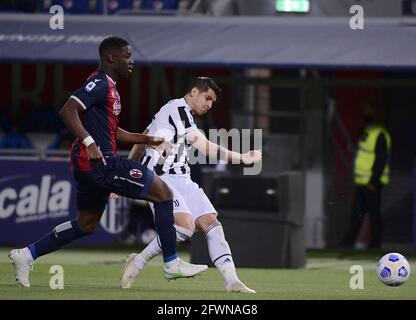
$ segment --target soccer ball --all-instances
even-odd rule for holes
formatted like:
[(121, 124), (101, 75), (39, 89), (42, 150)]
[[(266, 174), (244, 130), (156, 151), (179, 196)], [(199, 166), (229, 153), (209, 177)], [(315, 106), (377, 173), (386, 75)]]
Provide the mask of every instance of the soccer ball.
[(402, 255), (398, 253), (388, 253), (379, 260), (377, 264), (377, 276), (381, 282), (388, 286), (399, 286), (406, 282), (410, 275), (411, 270), (408, 262), (406, 258)]

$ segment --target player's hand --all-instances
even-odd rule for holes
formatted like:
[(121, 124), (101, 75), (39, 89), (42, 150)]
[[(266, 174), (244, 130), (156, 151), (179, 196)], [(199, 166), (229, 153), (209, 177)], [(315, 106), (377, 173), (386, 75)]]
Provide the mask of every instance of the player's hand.
[(159, 137), (152, 136), (148, 135), (147, 138), (147, 145), (152, 148), (155, 148), (161, 144), (165, 141), (163, 138)]
[(91, 161), (99, 161), (101, 160), (106, 167), (106, 162), (104, 157), (99, 147), (98, 148), (95, 142), (94, 142), (87, 147), (87, 151), (88, 159)]
[(166, 157), (172, 154), (172, 144), (168, 141), (162, 138), (158, 137), (149, 136), (149, 140), (147, 144), (149, 147), (157, 151), (162, 158)]
[(254, 163), (258, 162), (262, 160), (262, 151), (260, 150), (253, 150), (246, 153), (242, 154), (241, 158), (241, 162), (246, 165), (250, 165)]
[(114, 193), (110, 193), (110, 194), (109, 198), (112, 199), (116, 199), (120, 196), (118, 194)]

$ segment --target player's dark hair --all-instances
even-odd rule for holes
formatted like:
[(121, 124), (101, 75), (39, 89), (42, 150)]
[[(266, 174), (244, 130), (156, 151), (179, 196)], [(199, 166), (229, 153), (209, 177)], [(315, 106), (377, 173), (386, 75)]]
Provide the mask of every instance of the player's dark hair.
[(208, 77), (198, 77), (194, 79), (193, 79), (190, 84), (188, 88), (188, 94), (192, 89), (192, 88), (196, 87), (199, 91), (204, 92), (209, 91), (207, 90), (212, 89), (215, 93), (217, 97), (217, 99), (219, 98), (221, 93), (221, 89), (215, 82), (215, 81)]
[(128, 41), (122, 38), (115, 36), (110, 36), (106, 38), (100, 43), (99, 50), (99, 54), (101, 58), (106, 52), (116, 49), (120, 49), (124, 47), (129, 45)]

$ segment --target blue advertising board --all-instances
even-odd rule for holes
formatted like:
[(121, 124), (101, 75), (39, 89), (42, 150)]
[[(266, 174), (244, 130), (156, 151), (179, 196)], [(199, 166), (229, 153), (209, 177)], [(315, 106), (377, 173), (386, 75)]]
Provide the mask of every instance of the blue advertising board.
[[(55, 226), (69, 220), (75, 219), (77, 214), (76, 203), (76, 190), (74, 181), (67, 161), (41, 160), (0, 160), (0, 244), (7, 245), (25, 245), (40, 238), (46, 233), (50, 232)], [(97, 232), (90, 236), (80, 239), (76, 243), (103, 244), (114, 243), (127, 223), (129, 204), (130, 200), (122, 197), (110, 200), (103, 215)]]

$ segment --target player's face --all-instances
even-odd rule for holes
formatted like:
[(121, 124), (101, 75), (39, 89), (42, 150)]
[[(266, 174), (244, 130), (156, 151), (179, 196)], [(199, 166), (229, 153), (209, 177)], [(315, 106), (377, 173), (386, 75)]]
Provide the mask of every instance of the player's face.
[(133, 69), (134, 62), (132, 56), (132, 50), (131, 46), (125, 46), (117, 53), (116, 58), (116, 70), (119, 76), (122, 77), (127, 77), (132, 73)]
[(192, 91), (195, 90), (193, 93), (194, 93), (193, 100), (193, 106), (192, 110), (194, 114), (199, 115), (205, 114), (207, 112), (212, 108), (213, 104), (216, 100), (216, 98), (217, 98), (215, 93), (211, 88), (207, 91), (203, 92), (198, 90), (197, 88), (193, 88)]

